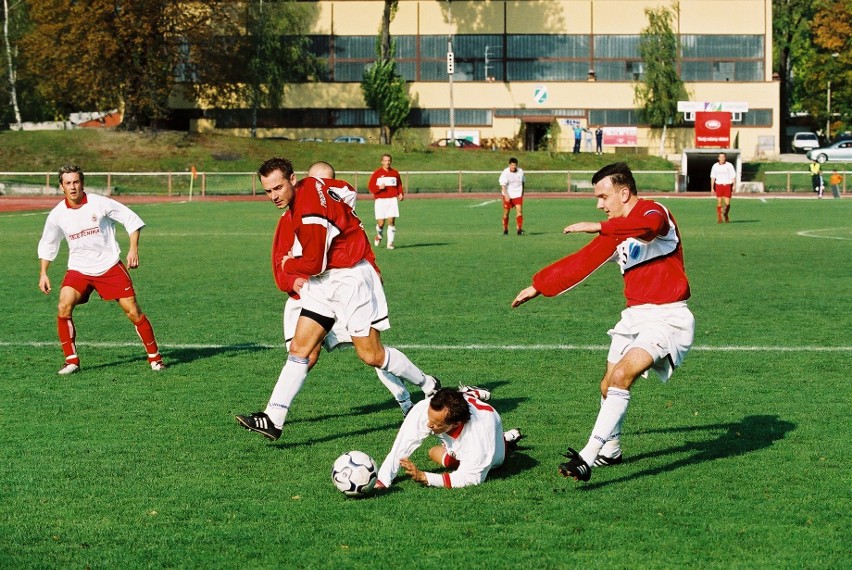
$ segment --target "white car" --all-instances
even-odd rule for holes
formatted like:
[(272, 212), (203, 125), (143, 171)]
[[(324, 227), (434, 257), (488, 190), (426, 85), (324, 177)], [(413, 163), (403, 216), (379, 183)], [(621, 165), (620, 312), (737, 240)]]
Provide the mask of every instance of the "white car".
[(852, 140), (841, 140), (825, 147), (818, 148), (808, 151), (806, 155), (808, 159), (821, 163), (830, 162), (848, 162), (852, 163)]
[(819, 147), (820, 145), (818, 136), (812, 132), (799, 132), (795, 134), (791, 143), (791, 149), (793, 153), (806, 152)]

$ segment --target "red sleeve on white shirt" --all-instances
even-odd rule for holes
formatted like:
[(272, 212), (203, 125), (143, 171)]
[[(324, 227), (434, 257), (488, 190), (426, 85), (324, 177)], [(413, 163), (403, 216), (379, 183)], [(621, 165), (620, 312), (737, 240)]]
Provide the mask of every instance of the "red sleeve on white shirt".
[(602, 236), (598, 236), (585, 246), (576, 252), (544, 268), (534, 275), (532, 283), (536, 290), (548, 297), (555, 296), (573, 288), (585, 279), (606, 262), (612, 258), (619, 240)]

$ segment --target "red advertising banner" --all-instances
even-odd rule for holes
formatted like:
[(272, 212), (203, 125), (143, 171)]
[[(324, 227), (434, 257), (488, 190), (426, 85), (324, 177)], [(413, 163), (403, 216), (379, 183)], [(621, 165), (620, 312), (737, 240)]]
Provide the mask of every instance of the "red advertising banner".
[(696, 148), (729, 148), (731, 143), (730, 135), (731, 125), (731, 113), (724, 111), (715, 111), (711, 112), (695, 112), (695, 144)]
[(612, 146), (637, 146), (637, 127), (603, 127), (603, 133), (602, 144), (607, 147)]

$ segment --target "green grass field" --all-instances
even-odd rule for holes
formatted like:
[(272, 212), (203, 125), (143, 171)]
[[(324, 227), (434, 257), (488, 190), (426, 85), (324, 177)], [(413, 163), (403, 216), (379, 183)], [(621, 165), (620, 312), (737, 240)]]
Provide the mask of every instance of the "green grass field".
[[(643, 379), (635, 386), (623, 438), (625, 464), (595, 471), (588, 485), (559, 477), (555, 469), (566, 446), (583, 447), (596, 416), (609, 329), (623, 308), (622, 281), (615, 265), (603, 268), (571, 292), (509, 310), (510, 301), (540, 267), (583, 245), (590, 237), (560, 234), (568, 222), (602, 219), (592, 200), (528, 200), (525, 210), (527, 237), (500, 236), (500, 203), (465, 199), (412, 199), (404, 202), (395, 251), (378, 250), (394, 327), (382, 337), (445, 382), (487, 386), (507, 428), (519, 426), (527, 435), (521, 450), (479, 487), (452, 490), (424, 488), (403, 477), (386, 493), (359, 500), (346, 499), (330, 484), (330, 464), (343, 451), (359, 449), (382, 461), (402, 419), (390, 396), (351, 350), (323, 355), (296, 401), (281, 439), (274, 444), (237, 426), (232, 416), (263, 408), (285, 357), (280, 326), (283, 299), (270, 278), (269, 248), (278, 213), (268, 202), (196, 203), (134, 206), (146, 222), (134, 284), (171, 367), (161, 374), (148, 370), (136, 332), (115, 305), (95, 299), (75, 312), (83, 371), (68, 378), (55, 375), (63, 359), (55, 333), (56, 290), (63, 276), (65, 247), (49, 272), (55, 288), (49, 298), (38, 291), (36, 248), (46, 213), (0, 214), (0, 568), (232, 568), (245, 566), (293, 568), (850, 568), (850, 556), (849, 391), (852, 210), (852, 200), (734, 199), (731, 224), (716, 225), (713, 199), (664, 199), (681, 227), (697, 325), (695, 347), (669, 384)], [(370, 201), (358, 208), (370, 220)], [(423, 448), (413, 458), (427, 466)]]

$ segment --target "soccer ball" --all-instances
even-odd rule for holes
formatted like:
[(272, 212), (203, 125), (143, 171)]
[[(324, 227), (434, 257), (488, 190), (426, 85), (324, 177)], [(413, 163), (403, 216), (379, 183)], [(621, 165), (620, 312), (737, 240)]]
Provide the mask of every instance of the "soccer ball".
[(350, 451), (340, 456), (334, 463), (331, 474), (332, 482), (344, 495), (351, 497), (363, 496), (371, 492), (377, 481), (377, 468), (373, 459), (368, 455), (360, 451)]

